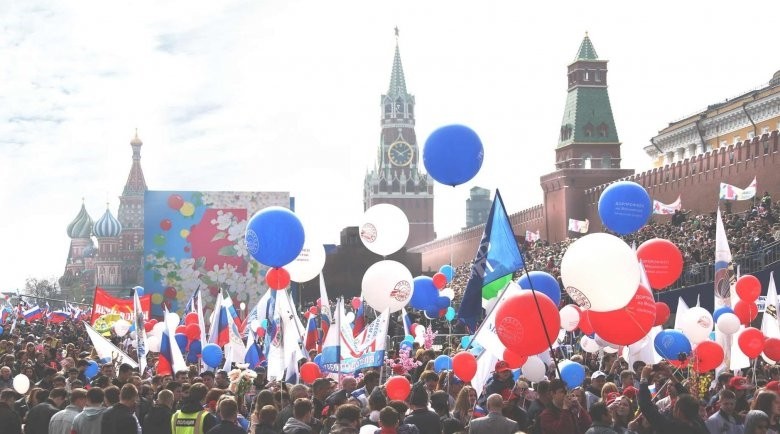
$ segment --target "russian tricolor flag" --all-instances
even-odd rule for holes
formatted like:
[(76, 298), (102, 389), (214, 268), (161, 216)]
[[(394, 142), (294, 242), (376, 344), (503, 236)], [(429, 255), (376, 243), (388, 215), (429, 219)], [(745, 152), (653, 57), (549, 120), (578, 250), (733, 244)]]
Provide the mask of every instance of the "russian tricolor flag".
[(316, 315), (312, 315), (308, 318), (306, 335), (305, 342), (305, 349), (308, 350), (316, 349), (319, 342), (319, 335), (316, 322)]
[(53, 311), (48, 314), (48, 319), (49, 323), (58, 324), (70, 319), (70, 314), (66, 312), (57, 310), (59, 311)]
[(357, 337), (365, 328), (366, 324), (365, 318), (364, 305), (362, 298), (360, 304), (355, 314), (355, 318), (353, 324), (353, 337)]
[(28, 309), (23, 312), (24, 319), (28, 322), (34, 321), (43, 318), (43, 312), (40, 307), (36, 305)]
[(251, 329), (251, 327), (248, 327), (247, 336), (247, 341), (246, 352), (244, 360), (245, 363), (249, 364), (249, 368), (254, 368), (260, 364), (261, 360), (261, 353), (256, 341), (255, 333)]
[(404, 328), (404, 332), (406, 336), (412, 335), (411, 334), (411, 329), (412, 323), (406, 311), (405, 307), (401, 307), (401, 317)]
[(212, 339), (213, 342), (222, 347), (229, 342), (229, 317), (230, 315), (224, 304), (220, 306), (219, 311), (216, 318), (217, 326), (215, 339)]
[[(166, 322), (166, 327), (163, 328), (163, 334), (161, 339), (160, 350), (156, 372), (158, 375), (171, 375), (180, 370), (185, 370), (187, 367), (180, 349), (173, 337), (173, 328), (170, 323)], [(167, 308), (163, 317), (167, 319), (168, 315)]]

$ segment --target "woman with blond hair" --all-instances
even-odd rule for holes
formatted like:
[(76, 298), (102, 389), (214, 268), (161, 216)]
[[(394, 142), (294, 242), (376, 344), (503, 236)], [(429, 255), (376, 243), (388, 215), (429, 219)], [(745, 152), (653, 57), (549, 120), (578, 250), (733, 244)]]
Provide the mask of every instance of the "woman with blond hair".
[(477, 392), (471, 385), (464, 385), (461, 389), (456, 398), (453, 413), (453, 417), (459, 421), (465, 426), (467, 426), (473, 417), (473, 411), (477, 401)]

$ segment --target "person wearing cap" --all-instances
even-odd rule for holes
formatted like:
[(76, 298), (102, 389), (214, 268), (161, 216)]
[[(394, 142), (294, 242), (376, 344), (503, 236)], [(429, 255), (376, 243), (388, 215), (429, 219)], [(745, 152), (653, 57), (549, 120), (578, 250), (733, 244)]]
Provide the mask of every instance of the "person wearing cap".
[(728, 381), (727, 389), (732, 391), (736, 397), (735, 407), (734, 411), (740, 421), (744, 419), (745, 416), (750, 409), (750, 405), (748, 399), (747, 392), (754, 389), (754, 385), (749, 382), (748, 379), (742, 376), (734, 376)]
[(606, 374), (601, 371), (595, 371), (591, 376), (591, 382), (590, 386), (586, 390), (586, 405), (588, 410), (592, 404), (598, 401), (602, 398), (601, 395), (602, 389), (606, 381)]
[(14, 405), (18, 395), (16, 391), (12, 389), (5, 389), (0, 392), (0, 427), (2, 427), (4, 433), (11, 434), (22, 434), (21, 418), (14, 410)]
[(540, 415), (540, 426), (542, 434), (584, 434), (590, 426), (592, 422), (588, 412), (579, 405), (579, 401), (572, 395), (568, 393), (564, 382), (559, 379), (554, 379), (550, 381), (550, 391), (552, 395), (551, 403), (547, 407)]
[(492, 394), (487, 399), (487, 405), (488, 415), (472, 420), (469, 425), (469, 434), (510, 434), (514, 433), (520, 429), (517, 423), (513, 420), (502, 415), (502, 411), (504, 406), (504, 400), (502, 396), (497, 394)]
[(495, 366), (494, 374), (488, 381), (484, 396), (486, 397), (495, 394), (508, 397), (510, 395), (515, 383), (512, 372), (507, 362), (503, 361), (498, 361)]
[(710, 416), (705, 422), (706, 427), (711, 433), (736, 434), (741, 434), (743, 427), (736, 418), (734, 412), (736, 400), (736, 396), (732, 391), (724, 389), (719, 393), (718, 400), (720, 406), (719, 410)]

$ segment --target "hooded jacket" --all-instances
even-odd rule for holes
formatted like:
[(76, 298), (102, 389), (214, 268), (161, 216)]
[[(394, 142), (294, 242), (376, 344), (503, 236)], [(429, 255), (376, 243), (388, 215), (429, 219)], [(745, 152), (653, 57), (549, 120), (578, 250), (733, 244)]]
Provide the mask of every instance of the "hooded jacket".
[(106, 409), (102, 407), (87, 407), (74, 418), (72, 428), (71, 434), (101, 434), (101, 428), (102, 416)]
[(283, 428), (283, 434), (312, 434), (312, 428), (304, 422), (294, 418), (292, 417), (288, 419)]

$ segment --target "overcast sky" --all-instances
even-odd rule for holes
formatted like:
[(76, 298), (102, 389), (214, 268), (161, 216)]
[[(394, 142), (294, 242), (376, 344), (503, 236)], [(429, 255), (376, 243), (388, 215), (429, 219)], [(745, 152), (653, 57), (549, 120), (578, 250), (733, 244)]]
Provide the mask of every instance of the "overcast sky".
[(340, 230), (361, 220), (363, 176), (374, 163), (380, 130), (380, 95), (387, 91), (395, 42), (393, 27), (400, 28), (400, 47), (408, 89), (416, 98), (417, 135), (420, 144), (438, 127), (456, 122), (470, 126), (482, 137), (486, 153), (482, 170), (474, 180), (455, 189), (436, 185), (436, 229), (440, 236), (452, 233), (465, 224), (465, 200), (471, 187), (500, 188), (510, 213), (541, 203), (540, 176), (553, 170), (554, 153), (566, 95), (566, 67), (573, 59), (586, 30), (600, 58), (609, 60), (609, 92), (622, 148), (624, 168), (648, 169), (650, 162), (642, 150), (652, 136), (671, 121), (765, 83), (778, 68), (776, 20), (766, 18), (777, 8), (775, 2), (674, 2), (574, 1), (570, 2), (376, 1), (257, 0), (253, 1), (8, 1), (0, 2), (0, 199), (4, 208), (0, 222), (0, 291), (21, 287), (26, 277), (56, 277), (63, 274), (69, 243), (65, 228), (78, 212), (83, 196), (93, 220), (102, 216), (107, 200), (114, 214), (131, 165), (130, 141), (136, 127), (143, 142), (142, 165), (150, 190), (213, 190), (290, 191), (304, 222), (326, 242), (337, 243)]

